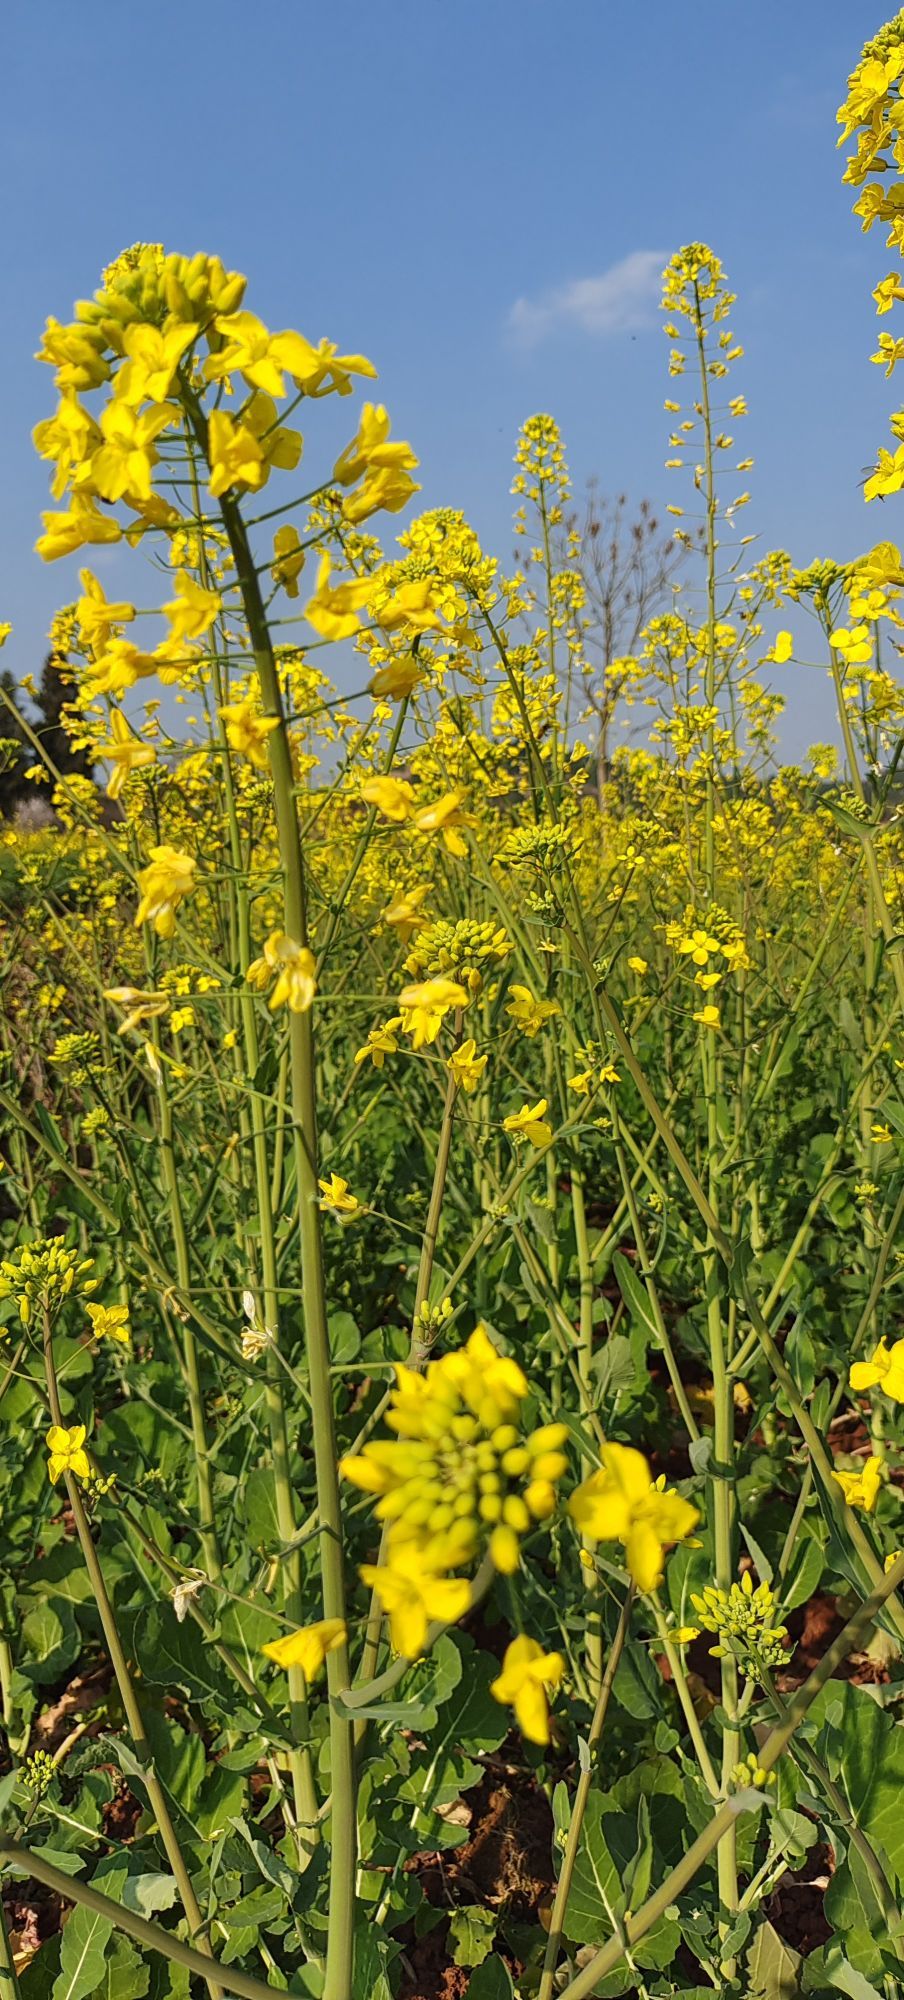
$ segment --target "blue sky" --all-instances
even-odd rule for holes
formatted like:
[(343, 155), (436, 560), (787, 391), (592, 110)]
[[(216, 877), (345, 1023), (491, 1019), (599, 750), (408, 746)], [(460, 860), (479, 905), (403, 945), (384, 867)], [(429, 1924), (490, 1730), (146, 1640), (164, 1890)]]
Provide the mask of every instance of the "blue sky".
[[(31, 360), (47, 312), (65, 317), (119, 249), (138, 238), (215, 251), (250, 277), (247, 303), (273, 326), (294, 325), (368, 354), (380, 370), (379, 395), (422, 459), (423, 503), (461, 506), (495, 553), (511, 554), (511, 452), (520, 421), (539, 408), (554, 413), (565, 434), (576, 490), (594, 473), (604, 488), (661, 502), (678, 496), (664, 471), (667, 344), (655, 313), (655, 286), (625, 284), (625, 273), (649, 273), (679, 243), (703, 237), (720, 255), (739, 298), (734, 324), (747, 352), (731, 381), (751, 405), (743, 442), (756, 456), (746, 526), (802, 562), (819, 552), (846, 558), (882, 535), (904, 541), (904, 498), (865, 508), (858, 483), (886, 432), (893, 391), (869, 360), (877, 330), (870, 289), (892, 264), (879, 231), (862, 238), (835, 145), (835, 110), (862, 43), (886, 18), (874, 0), (694, 0), (683, 8), (668, 0), (451, 0), (219, 1), (214, 9), (103, 0), (8, 0), (4, 24), (2, 372), (0, 376), (0, 614), (16, 627), (3, 659), (20, 672), (38, 665), (51, 612), (74, 594), (75, 561), (45, 567), (30, 553), (48, 488), (29, 433), (52, 403), (51, 373)], [(789, 683), (788, 750), (829, 733), (831, 708), (819, 677), (802, 669)], [(312, 412), (305, 459), (319, 470), (352, 427), (349, 403)]]

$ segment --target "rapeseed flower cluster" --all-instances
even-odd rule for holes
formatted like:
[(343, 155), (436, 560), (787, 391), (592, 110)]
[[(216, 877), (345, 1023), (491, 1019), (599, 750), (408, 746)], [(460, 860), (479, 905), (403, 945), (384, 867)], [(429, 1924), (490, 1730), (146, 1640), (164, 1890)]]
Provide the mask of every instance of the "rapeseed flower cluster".
[(700, 1594), (692, 1593), (691, 1599), (702, 1629), (718, 1635), (718, 1643), (709, 1649), (714, 1658), (734, 1657), (745, 1676), (756, 1679), (761, 1670), (786, 1665), (788, 1658), (788, 1630), (776, 1621), (778, 1606), (770, 1586), (764, 1581), (755, 1587), (750, 1572), (746, 1570), (740, 1582), (733, 1582), (728, 1592), (712, 1584)]
[(19, 1245), (11, 1257), (0, 1260), (0, 1298), (14, 1297), (22, 1327), (29, 1327), (45, 1311), (54, 1319), (66, 1300), (74, 1296), (86, 1296), (96, 1289), (98, 1281), (90, 1275), (94, 1268), (94, 1261), (67, 1247), (58, 1239), (52, 1237)]
[(397, 1435), (391, 1440), (374, 1439), (340, 1465), (345, 1478), (375, 1499), (374, 1516), (386, 1526), (386, 1562), (361, 1570), (389, 1613), (395, 1648), (413, 1657), (422, 1649), (429, 1619), (460, 1617), (470, 1601), (468, 1581), (448, 1576), (486, 1551), (497, 1570), (510, 1575), (519, 1566), (521, 1540), (555, 1511), (557, 1483), (566, 1469), (566, 1426), (556, 1422), (525, 1432), (522, 1411), (530, 1387), (516, 1361), (500, 1355), (480, 1325), (462, 1349), (430, 1361), (422, 1374), (400, 1365), (385, 1422)]

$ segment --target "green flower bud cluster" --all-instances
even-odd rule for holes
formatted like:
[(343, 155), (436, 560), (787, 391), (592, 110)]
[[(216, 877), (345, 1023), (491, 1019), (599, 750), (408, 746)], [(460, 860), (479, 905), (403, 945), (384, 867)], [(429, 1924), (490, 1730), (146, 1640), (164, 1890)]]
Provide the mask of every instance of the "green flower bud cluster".
[(759, 1790), (776, 1786), (776, 1777), (774, 1772), (768, 1772), (759, 1764), (755, 1752), (750, 1752), (746, 1759), (739, 1761), (733, 1768), (730, 1774), (730, 1782), (737, 1791), (752, 1787)]
[(569, 830), (562, 824), (542, 822), (534, 826), (518, 828), (507, 835), (502, 847), (502, 855), (505, 860), (515, 863), (533, 861), (543, 867), (550, 867), (561, 861), (571, 844)]
[(49, 1059), (68, 1079), (73, 1086), (78, 1087), (91, 1076), (102, 1072), (99, 1037), (92, 1033), (69, 1033), (58, 1037)]
[(85, 1295), (94, 1291), (98, 1281), (87, 1276), (95, 1267), (92, 1259), (82, 1260), (77, 1251), (65, 1248), (60, 1239), (38, 1239), (19, 1246), (10, 1258), (0, 1260), (0, 1299), (15, 1296), (22, 1325), (27, 1328), (44, 1308), (53, 1316), (69, 1295)]
[(692, 1594), (691, 1600), (703, 1629), (718, 1635), (718, 1644), (710, 1649), (711, 1656), (717, 1658), (734, 1657), (745, 1676), (756, 1680), (764, 1668), (769, 1669), (787, 1664), (787, 1627), (775, 1623), (778, 1606), (771, 1588), (764, 1581), (754, 1588), (750, 1573), (746, 1571), (740, 1583), (734, 1582), (728, 1592), (709, 1585), (702, 1594)]
[(21, 1773), (21, 1784), (36, 1802), (45, 1795), (55, 1775), (55, 1768), (52, 1756), (44, 1750), (39, 1750), (26, 1760)]
[(499, 963), (509, 955), (514, 946), (504, 930), (489, 921), (439, 919), (425, 926), (405, 961), (404, 970), (413, 979), (444, 977), (466, 984), (474, 991), (478, 991), (488, 962)]

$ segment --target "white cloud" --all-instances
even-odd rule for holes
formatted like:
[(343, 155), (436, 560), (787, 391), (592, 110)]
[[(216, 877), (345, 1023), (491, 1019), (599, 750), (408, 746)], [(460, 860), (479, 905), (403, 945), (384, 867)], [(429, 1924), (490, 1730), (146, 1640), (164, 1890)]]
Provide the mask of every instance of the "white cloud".
[(604, 335), (632, 330), (650, 323), (651, 309), (659, 294), (662, 271), (668, 254), (657, 250), (635, 250), (600, 274), (577, 279), (538, 295), (536, 299), (518, 298), (511, 310), (508, 321), (513, 332), (526, 344), (535, 344), (558, 328), (571, 326), (593, 335)]

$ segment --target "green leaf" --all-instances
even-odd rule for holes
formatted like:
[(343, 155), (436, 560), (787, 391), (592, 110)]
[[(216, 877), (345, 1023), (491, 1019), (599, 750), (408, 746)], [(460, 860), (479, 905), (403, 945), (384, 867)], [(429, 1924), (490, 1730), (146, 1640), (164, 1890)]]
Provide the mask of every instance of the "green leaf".
[(62, 1933), (58, 1931), (43, 1943), (35, 1955), (18, 1975), (21, 2000), (50, 2000), (54, 1981), (59, 1969), (62, 1940)]
[(606, 1815), (603, 1795), (591, 1792), (585, 1813), (565, 1919), (565, 1932), (571, 1943), (601, 1945), (613, 1934), (615, 1916), (623, 1916), (626, 1905), (617, 1865), (609, 1849), (605, 1833)]
[(193, 1620), (187, 1619), (180, 1624), (170, 1603), (158, 1600), (148, 1608), (142, 1607), (133, 1623), (132, 1644), (145, 1680), (171, 1688), (177, 1687), (190, 1697), (224, 1701), (231, 1685), (228, 1681), (218, 1655)]
[(290, 1867), (262, 1841), (254, 1835), (243, 1817), (235, 1816), (230, 1823), (246, 1843), (254, 1858), (260, 1873), (266, 1881), (278, 1887), (290, 1902), (297, 1884), (297, 1878)]
[[(372, 1924), (364, 1925), (358, 1924), (355, 1934), (354, 1971), (350, 2000), (392, 2000), (388, 1969), (393, 1950), (389, 1940)], [(305, 1968), (309, 1973), (314, 1968)]]
[(659, 1347), (660, 1341), (656, 1317), (643, 1281), (629, 1260), (620, 1252), (616, 1252), (613, 1258), (613, 1270), (627, 1309), (633, 1321), (642, 1328), (649, 1341)]
[(141, 1957), (130, 1940), (121, 1934), (115, 1934), (107, 1952), (102, 1979), (90, 1995), (90, 2000), (141, 2000), (147, 1995), (150, 1982), (150, 1966)]
[(29, 1611), (22, 1622), (21, 1634), (26, 1655), (20, 1659), (20, 1668), (38, 1685), (51, 1684), (78, 1658), (81, 1642), (71, 1607), (63, 1600), (58, 1600), (56, 1606), (46, 1601)]
[(495, 1934), (497, 1919), (494, 1913), (477, 1905), (461, 1905), (454, 1910), (449, 1923), (449, 1935), (452, 1945), (453, 1962), (458, 1966), (477, 1967), (486, 1959), (491, 1950)]
[(772, 1584), (774, 1572), (771, 1563), (760, 1545), (742, 1521), (740, 1525), (742, 1535), (757, 1572), (758, 1580), (768, 1585)]
[(604, 1344), (593, 1357), (592, 1367), (600, 1402), (608, 1402), (633, 1386), (637, 1372), (630, 1339), (623, 1334), (615, 1333), (609, 1336)]
[(850, 1996), (850, 2000), (883, 2000), (883, 1996), (867, 1978), (850, 1964), (837, 1941), (833, 1939), (824, 1947), (808, 1955), (804, 1963), (803, 1990), (807, 1993), (824, 1991), (826, 1982), (834, 1989)]
[(72, 1910), (63, 1931), (59, 1973), (52, 1988), (52, 2000), (86, 2000), (86, 1996), (93, 1994), (103, 1979), (106, 1949), (112, 1935), (112, 1922), (79, 1904)]
[(177, 1899), (177, 1884), (172, 1876), (163, 1872), (150, 1871), (128, 1876), (123, 1887), (121, 1900), (124, 1907), (147, 1919), (153, 1919), (156, 1914), (172, 1908)]
[(827, 1738), (826, 1751), (858, 1822), (872, 1845), (882, 1850), (900, 1882), (904, 1882), (904, 1814), (900, 1808), (904, 1780), (904, 1729), (862, 1689), (850, 1682), (830, 1681), (813, 1703), (808, 1720), (808, 1735), (819, 1724)]
[(346, 1311), (337, 1311), (329, 1315), (328, 1325), (331, 1359), (334, 1366), (340, 1366), (349, 1363), (357, 1358), (361, 1345), (359, 1329), (352, 1314)]
[(764, 1920), (759, 1927), (750, 1948), (747, 1961), (750, 1980), (750, 2000), (794, 2000), (800, 1992), (798, 1975), (801, 1962), (800, 1955), (787, 1946), (769, 1922)]
[(254, 1549), (270, 1553), (278, 1549), (282, 1541), (277, 1520), (275, 1483), (271, 1469), (258, 1468), (250, 1473), (240, 1490), (240, 1514), (251, 1545)]
[(190, 1975), (185, 1967), (167, 1959), (162, 1954), (154, 1953), (149, 1967), (150, 1977), (147, 2000), (189, 2000), (190, 1990)]
[(497, 1953), (491, 1952), (473, 1972), (468, 1987), (468, 2000), (513, 2000), (513, 1988), (511, 1976), (507, 1964)]
[[(887, 1935), (876, 1889), (856, 1848), (850, 1848), (846, 1861), (841, 1850), (836, 1855), (836, 1865), (824, 1897), (824, 1913), (827, 1920), (844, 1941), (847, 1956), (862, 1974), (881, 1978), (881, 1940)], [(869, 1940), (864, 1948), (857, 1940)]]
[(821, 1543), (815, 1534), (809, 1533), (804, 1540), (799, 1559), (788, 1586), (782, 1595), (782, 1611), (787, 1613), (807, 1602), (819, 1585), (825, 1565), (825, 1554)]
[(461, 1795), (479, 1777), (480, 1767), (474, 1760), (474, 1753), (487, 1754), (497, 1749), (507, 1733), (508, 1722), (506, 1713), (490, 1694), (489, 1685), (498, 1672), (497, 1662), (486, 1654), (463, 1647), (464, 1672), (461, 1682), (440, 1708), (436, 1728), (430, 1732), (428, 1750), (400, 1787), (400, 1797), (417, 1805), (423, 1813), (456, 1803)]

